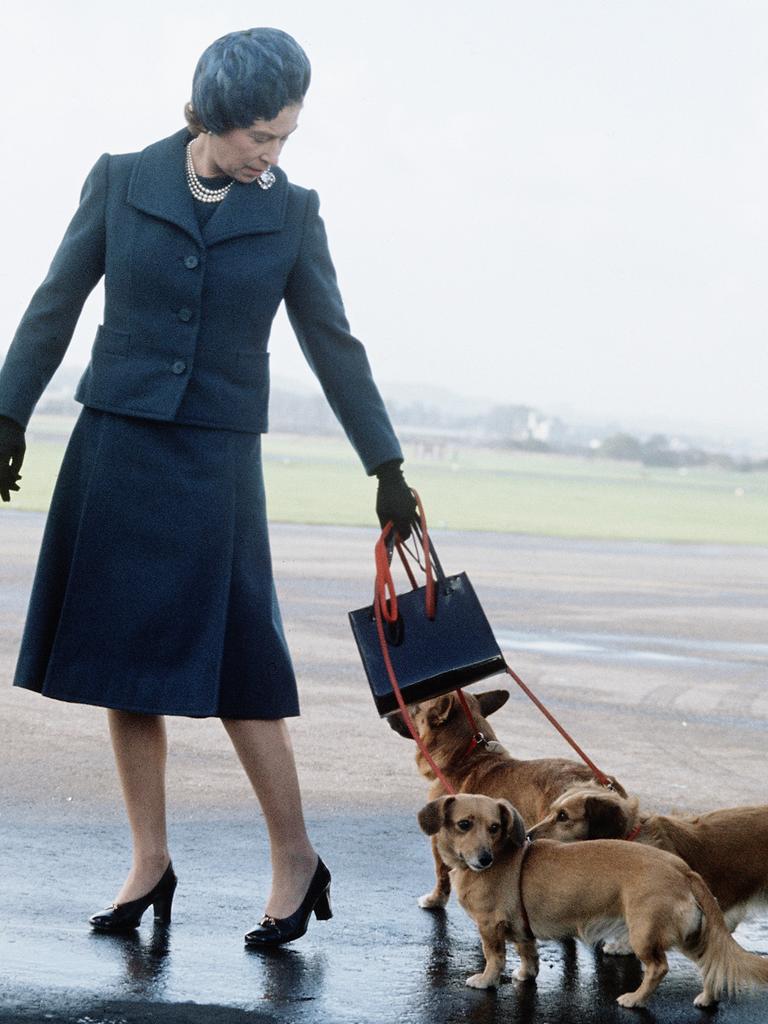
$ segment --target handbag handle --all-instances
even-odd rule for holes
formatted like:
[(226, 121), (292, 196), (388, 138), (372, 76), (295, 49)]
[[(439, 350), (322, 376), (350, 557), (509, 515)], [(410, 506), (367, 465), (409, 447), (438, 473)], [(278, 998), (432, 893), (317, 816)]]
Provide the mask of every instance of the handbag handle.
[[(418, 585), (406, 557), (406, 547), (396, 534), (393, 522), (389, 520), (384, 526), (375, 547), (376, 579), (374, 601), (380, 608), (383, 619), (393, 625), (398, 619), (397, 597), (391, 571), (391, 559), (395, 546), (414, 590)], [(424, 507), (417, 492), (412, 489), (419, 515), (418, 523), (414, 523), (414, 534), (417, 538), (422, 549), (424, 563), (422, 567), (426, 577), (425, 596), (426, 615), (430, 619), (434, 619), (436, 610), (435, 587), (435, 571), (440, 579), (444, 574), (429, 537)], [(436, 569), (433, 573), (433, 562)]]

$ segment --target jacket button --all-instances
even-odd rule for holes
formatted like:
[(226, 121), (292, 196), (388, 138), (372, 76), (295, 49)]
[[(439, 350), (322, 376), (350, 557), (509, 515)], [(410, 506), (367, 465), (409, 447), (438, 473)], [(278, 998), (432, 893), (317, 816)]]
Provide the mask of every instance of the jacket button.
[(177, 360), (172, 364), (171, 369), (174, 374), (181, 374), (185, 372), (187, 365), (185, 361), (181, 360)]
[(184, 262), (185, 267), (189, 269), (195, 269), (199, 264), (199, 258), (195, 255), (192, 254), (185, 257)]
[(189, 322), (192, 318), (194, 314), (192, 310), (186, 307), (182, 307), (178, 312), (178, 318), (183, 322)]

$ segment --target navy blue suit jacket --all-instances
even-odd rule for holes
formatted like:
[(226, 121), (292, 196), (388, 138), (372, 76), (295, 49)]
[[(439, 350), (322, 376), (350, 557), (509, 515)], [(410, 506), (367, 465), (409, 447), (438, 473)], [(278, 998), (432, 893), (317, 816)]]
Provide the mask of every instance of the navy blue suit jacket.
[(235, 182), (225, 200), (201, 230), (184, 175), (184, 147), (190, 137), (186, 128), (136, 154), (100, 157), (86, 180), (78, 208), (42, 285), (35, 293), (14, 338), (0, 376), (0, 412), (26, 426), (37, 401), (63, 357), (88, 294), (105, 274), (105, 311), (75, 398), (87, 406), (124, 415), (257, 433), (267, 430), (269, 374), (267, 345), (272, 321), (282, 299), (303, 351), (335, 413), (369, 473), (382, 462), (403, 457), (361, 344), (350, 333), (328, 249), (317, 193), (289, 183), (284, 173), (275, 167), (276, 182), (270, 190)]

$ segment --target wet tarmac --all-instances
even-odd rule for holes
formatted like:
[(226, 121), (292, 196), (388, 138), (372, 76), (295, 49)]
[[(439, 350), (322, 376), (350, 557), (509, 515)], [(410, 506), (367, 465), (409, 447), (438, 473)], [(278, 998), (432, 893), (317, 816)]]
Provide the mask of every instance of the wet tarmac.
[[(282, 604), (302, 684), (304, 715), (292, 725), (312, 837), (333, 873), (333, 920), (313, 923), (303, 940), (268, 954), (244, 950), (241, 935), (258, 920), (269, 882), (267, 850), (262, 823), (218, 722), (171, 722), (170, 800), (171, 842), (179, 883), (171, 929), (155, 931), (148, 920), (132, 937), (95, 935), (86, 918), (111, 900), (126, 868), (127, 839), (100, 711), (51, 702), (7, 687), (43, 517), (0, 515), (0, 741), (0, 1022), (68, 1024), (240, 1024), (244, 1022), (428, 1024), (609, 1024), (636, 1019), (664, 1024), (768, 1022), (768, 992), (721, 1004), (715, 1014), (692, 1007), (700, 985), (694, 967), (673, 953), (670, 972), (646, 1011), (623, 1011), (614, 998), (639, 983), (640, 967), (631, 957), (609, 957), (575, 943), (542, 943), (541, 972), (536, 984), (513, 981), (514, 949), (498, 992), (466, 989), (465, 978), (483, 965), (478, 933), (454, 899), (444, 912), (422, 911), (415, 900), (432, 886), (432, 855), (414, 817), (425, 798), (425, 785), (414, 772), (412, 747), (376, 719), (343, 615), (369, 598), (371, 531), (275, 527), (272, 538)], [(447, 535), (439, 540), (445, 565), (469, 570), (509, 658), (598, 761), (655, 809), (699, 809), (765, 801), (766, 663), (764, 647), (766, 551)], [(501, 739), (519, 756), (566, 754), (561, 740), (518, 693), (493, 720)], [(735, 936), (746, 948), (768, 955), (768, 914), (739, 928)], [(507, 686), (502, 677), (477, 688)]]
[[(464, 979), (482, 966), (482, 956), (475, 928), (454, 900), (440, 913), (418, 909), (415, 898), (431, 886), (431, 857), (413, 816), (383, 812), (374, 816), (342, 815), (310, 818), (317, 845), (333, 870), (333, 920), (313, 923), (304, 939), (269, 954), (245, 950), (241, 935), (259, 917), (259, 899), (267, 885), (265, 839), (252, 820), (184, 822), (171, 830), (179, 882), (172, 927), (153, 929), (149, 914), (138, 933), (124, 937), (93, 934), (84, 922), (119, 880), (116, 873), (125, 837), (122, 824), (84, 827), (71, 822), (3, 829), (0, 959), (3, 977), (1, 1021), (65, 1021), (69, 1024), (127, 1024), (153, 1020), (228, 1022), (265, 1019), (298, 1024), (344, 1024), (348, 1022), (453, 1022), (535, 1024), (628, 1021), (633, 1014), (614, 1005), (615, 996), (639, 984), (640, 967), (633, 957), (608, 957), (577, 944), (542, 943), (541, 973), (536, 984), (518, 982), (509, 977), (517, 959), (512, 948), (504, 982), (495, 994), (466, 989)], [(670, 973), (641, 1019), (660, 1022), (701, 1022), (709, 1016), (691, 1005), (699, 989), (696, 971), (682, 956), (672, 955)], [(756, 1022), (768, 1019), (767, 993), (720, 1006), (718, 1022)], [(741, 943), (768, 955), (768, 921), (739, 929)]]
[[(429, 1023), (437, 1021), (508, 1022), (606, 1022), (630, 1020), (632, 1014), (613, 1005), (617, 994), (639, 985), (640, 969), (633, 957), (607, 957), (577, 944), (542, 943), (542, 968), (537, 984), (515, 982), (509, 975), (516, 962), (512, 948), (505, 981), (495, 994), (466, 989), (464, 978), (481, 967), (482, 957), (475, 928), (454, 900), (440, 913), (418, 909), (415, 898), (431, 886), (429, 851), (412, 815), (381, 813), (310, 819), (318, 847), (333, 869), (333, 920), (313, 923), (304, 939), (269, 954), (244, 950), (241, 934), (259, 917), (259, 895), (267, 888), (266, 849), (262, 834), (250, 820), (185, 822), (171, 831), (179, 882), (172, 927), (153, 929), (149, 916), (137, 934), (121, 937), (91, 933), (84, 920), (104, 903), (125, 838), (120, 823), (95, 828), (66, 823), (3, 829), (0, 961), (3, 973), (2, 1020), (50, 1020), (86, 1024), (121, 1024), (135, 1020), (225, 1021), (270, 1019), (301, 1024), (367, 1021)], [(695, 1022), (708, 1017), (690, 1004), (699, 990), (696, 971), (683, 957), (673, 954), (671, 971), (642, 1018), (651, 1022)], [(768, 994), (720, 1006), (718, 1022), (768, 1020)], [(768, 955), (768, 921), (739, 930), (741, 944)], [(171, 1006), (179, 1015), (153, 1017), (148, 1011)]]

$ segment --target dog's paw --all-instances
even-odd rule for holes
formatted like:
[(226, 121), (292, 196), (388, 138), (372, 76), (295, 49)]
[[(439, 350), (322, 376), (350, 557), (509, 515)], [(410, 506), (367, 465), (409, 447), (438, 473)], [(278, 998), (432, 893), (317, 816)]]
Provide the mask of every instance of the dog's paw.
[(525, 965), (521, 964), (513, 973), (514, 978), (519, 981), (535, 980), (538, 973), (538, 965)]
[(477, 989), (486, 989), (496, 987), (497, 980), (491, 979), (487, 979), (483, 973), (478, 973), (467, 978), (465, 985)]
[(634, 955), (634, 951), (627, 941), (616, 941), (614, 942), (605, 942), (602, 948), (602, 952), (607, 955), (615, 956)]
[(696, 1007), (701, 1008), (710, 1007), (717, 1004), (717, 1000), (710, 993), (705, 990), (695, 997), (693, 1004)]
[(640, 1008), (645, 1005), (641, 998), (637, 997), (636, 993), (632, 992), (623, 994), (616, 999), (617, 1003), (624, 1008)]
[(418, 906), (423, 909), (443, 909), (447, 904), (449, 896), (441, 893), (436, 893), (432, 891), (421, 896), (418, 900)]

